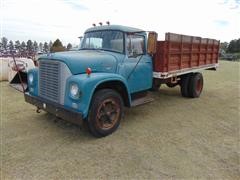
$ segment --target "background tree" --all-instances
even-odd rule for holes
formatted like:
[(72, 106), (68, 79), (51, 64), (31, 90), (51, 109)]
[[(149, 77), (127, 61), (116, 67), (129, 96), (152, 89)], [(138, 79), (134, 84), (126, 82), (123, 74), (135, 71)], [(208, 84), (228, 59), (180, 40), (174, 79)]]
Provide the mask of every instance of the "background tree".
[(48, 47), (49, 45), (49, 50), (50, 50), (53, 44), (52, 41), (50, 41)]
[(231, 40), (227, 49), (228, 54), (229, 53), (233, 53), (235, 50), (236, 49), (235, 44), (235, 40)]
[(38, 48), (38, 44), (35, 40), (33, 44), (33, 49), (35, 53), (38, 51), (39, 47)]
[(22, 40), (21, 46), (21, 50), (24, 51), (26, 50), (26, 43), (23, 41)]
[(68, 52), (71, 48), (72, 50), (72, 44), (70, 43), (68, 43), (67, 48)]
[(236, 44), (237, 48), (237, 52), (240, 52), (240, 37), (239, 39), (237, 39), (236, 43), (237, 45)]
[(39, 44), (39, 51), (42, 52), (43, 50), (43, 43), (41, 41)]
[(47, 42), (45, 42), (43, 46), (43, 51), (44, 53), (48, 53), (49, 51), (49, 47)]
[(19, 40), (18, 40), (16, 41), (15, 42), (15, 49), (18, 51), (20, 51), (21, 44)]
[(8, 46), (9, 49), (12, 53), (14, 49), (14, 45), (12, 40), (10, 40)]
[(2, 37), (1, 41), (2, 45), (2, 46), (6, 51), (7, 49), (8, 39), (6, 37)]
[(26, 45), (28, 54), (32, 54), (33, 52), (34, 47), (33, 46), (33, 42), (30, 40), (27, 41), (27, 47)]
[(238, 39), (231, 40), (227, 49), (227, 52), (230, 53), (240, 52), (240, 38)]
[(62, 43), (58, 38), (53, 44), (51, 48), (50, 47), (50, 52), (56, 52), (65, 51), (65, 49), (62, 44)]
[(221, 42), (220, 45), (220, 49), (224, 51), (225, 52), (227, 52), (228, 44), (228, 42)]
[(20, 47), (21, 56), (26, 56), (26, 44), (23, 40)]

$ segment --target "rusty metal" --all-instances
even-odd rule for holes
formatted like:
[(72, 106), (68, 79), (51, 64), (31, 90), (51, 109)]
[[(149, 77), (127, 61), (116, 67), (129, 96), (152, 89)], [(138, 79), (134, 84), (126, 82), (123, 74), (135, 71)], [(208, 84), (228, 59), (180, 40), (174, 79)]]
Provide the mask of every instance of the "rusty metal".
[(199, 37), (183, 35), (170, 33), (166, 33), (165, 37), (165, 41), (157, 41), (157, 49), (156, 54), (153, 61), (154, 67), (154, 72), (170, 72), (190, 68), (198, 68), (198, 67), (210, 64), (218, 64), (219, 46), (219, 41), (212, 39), (208, 39)]
[(96, 119), (97, 125), (100, 129), (102, 129), (107, 130), (113, 128), (116, 123), (120, 117), (120, 107), (119, 103), (117, 103), (115, 99), (111, 98), (110, 98), (103, 101), (98, 108), (97, 113)]
[(149, 32), (148, 37), (147, 48), (148, 46), (147, 51), (148, 53), (153, 56), (154, 55), (156, 54), (157, 38), (158, 34), (155, 32)]

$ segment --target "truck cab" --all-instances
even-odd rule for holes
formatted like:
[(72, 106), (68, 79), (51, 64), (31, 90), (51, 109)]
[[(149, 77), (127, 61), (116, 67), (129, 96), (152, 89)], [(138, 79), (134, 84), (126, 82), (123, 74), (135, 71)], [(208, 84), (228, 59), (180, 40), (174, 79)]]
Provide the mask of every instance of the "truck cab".
[[(151, 88), (152, 74), (152, 58), (147, 53), (147, 34), (142, 30), (134, 28), (119, 26), (110, 25), (108, 26), (100, 26), (91, 28), (86, 31), (83, 39), (81, 44), (80, 51), (87, 50), (91, 54), (95, 53), (100, 52), (106, 56), (112, 56), (108, 58), (104, 57), (99, 67), (103, 69), (94, 72), (105, 72), (118, 74), (126, 80), (130, 93), (141, 91)], [(97, 60), (100, 57), (96, 57)], [(95, 69), (97, 70), (97, 68), (92, 68)], [(141, 80), (145, 79), (145, 81)]]
[(118, 126), (123, 113), (123, 106), (131, 107), (133, 95), (138, 93), (146, 91), (152, 87), (152, 58), (147, 52), (147, 35), (145, 31), (135, 28), (116, 25), (107, 25), (103, 26), (93, 27), (86, 30), (79, 50), (77, 51), (53, 53), (41, 56), (39, 59), (39, 68), (31, 69), (28, 73), (28, 80), (29, 92), (25, 93), (25, 97), (26, 101), (61, 118), (69, 120), (75, 123), (79, 123), (83, 121), (87, 123), (92, 134), (98, 137), (106, 136), (114, 131)]

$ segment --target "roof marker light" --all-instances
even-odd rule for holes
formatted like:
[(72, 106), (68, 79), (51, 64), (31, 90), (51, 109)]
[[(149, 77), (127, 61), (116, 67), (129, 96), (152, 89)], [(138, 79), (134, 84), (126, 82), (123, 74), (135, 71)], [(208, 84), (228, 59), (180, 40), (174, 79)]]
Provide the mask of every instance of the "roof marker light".
[(95, 23), (92, 24), (95, 28), (96, 24)]
[(102, 26), (103, 25), (102, 22), (99, 22), (99, 25)]
[(110, 25), (110, 22), (108, 21), (105, 23), (108, 25)]

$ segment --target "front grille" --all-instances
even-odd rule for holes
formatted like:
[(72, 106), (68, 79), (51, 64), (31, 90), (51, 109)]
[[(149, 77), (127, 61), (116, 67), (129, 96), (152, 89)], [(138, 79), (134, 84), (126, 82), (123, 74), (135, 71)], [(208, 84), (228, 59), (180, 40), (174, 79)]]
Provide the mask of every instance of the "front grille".
[(48, 60), (44, 61), (45, 60), (40, 60), (39, 63), (39, 96), (54, 102), (59, 103), (60, 101), (60, 90), (61, 90), (60, 86), (61, 81), (60, 79), (61, 71), (60, 73), (61, 67), (60, 62)]

